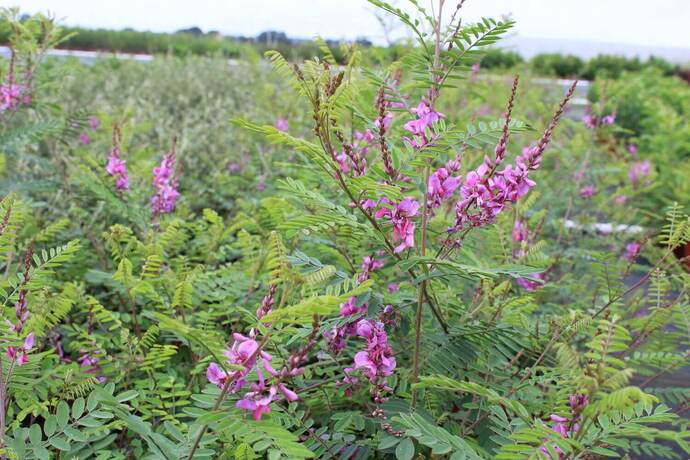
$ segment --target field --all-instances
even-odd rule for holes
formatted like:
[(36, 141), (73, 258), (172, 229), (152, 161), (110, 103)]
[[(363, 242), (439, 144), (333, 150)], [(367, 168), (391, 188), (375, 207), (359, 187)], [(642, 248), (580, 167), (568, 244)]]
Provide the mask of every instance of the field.
[(90, 64), (44, 57), (61, 36), (51, 20), (37, 16), (10, 30), (11, 59), (3, 59), (0, 90), (0, 330), (0, 457), (24, 459), (414, 459), (507, 459), (688, 458), (688, 350), (690, 346), (690, 220), (683, 206), (690, 204), (690, 85), (655, 65), (585, 82), (546, 80), (517, 62), (510, 68), (483, 69), (480, 59), (513, 24), (493, 20), (455, 26), (417, 25), (401, 14), (400, 20), (419, 32), (420, 41), (392, 62), (378, 60), (367, 49), (344, 45), (337, 59), (322, 46), (320, 59), (290, 61), (278, 54), (246, 55), (231, 65), (223, 56), (159, 56), (146, 63), (104, 58)]

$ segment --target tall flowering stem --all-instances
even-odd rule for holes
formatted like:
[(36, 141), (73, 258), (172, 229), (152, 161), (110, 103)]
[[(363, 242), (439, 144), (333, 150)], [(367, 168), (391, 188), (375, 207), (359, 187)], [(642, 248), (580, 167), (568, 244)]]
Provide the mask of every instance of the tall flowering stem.
[[(529, 173), (539, 168), (543, 156), (566, 105), (573, 96), (577, 82), (574, 82), (563, 99), (543, 134), (534, 147), (525, 148), (516, 160), (515, 165), (509, 164), (502, 171), (497, 168), (503, 160), (505, 151), (502, 145), (507, 142), (509, 119), (507, 115), (503, 133), (495, 150), (495, 156), (493, 160), (486, 157), (481, 165), (476, 170), (469, 172), (461, 189), (461, 198), (456, 207), (456, 221), (454, 226), (449, 229), (449, 236), (439, 250), (438, 256), (446, 249), (444, 257), (449, 255), (455, 245), (449, 245), (455, 232), (462, 231), (461, 238), (472, 228), (486, 225), (494, 221), (497, 216), (508, 204), (516, 202), (537, 184), (529, 178)], [(512, 100), (507, 106), (512, 109)]]
[(126, 164), (126, 160), (121, 159), (120, 143), (121, 139), (121, 133), (118, 126), (114, 126), (112, 136), (112, 146), (108, 158), (106, 169), (107, 173), (116, 179), (116, 189), (121, 192), (126, 191), (129, 187), (129, 178)]
[[(11, 346), (7, 347), (6, 354), (9, 361), (7, 376), (3, 375), (2, 356), (0, 353), (0, 443), (4, 443), (5, 431), (7, 400), (7, 389), (15, 366), (21, 366), (28, 362), (28, 354), (34, 345), (34, 334), (31, 332), (25, 336), (23, 344), (18, 347)], [(24, 260), (24, 270), (19, 288), (18, 299), (15, 305), (15, 312), (16, 322), (12, 328), (19, 338), (25, 324), (28, 320), (30, 315), (26, 296), (28, 292), (27, 287), (31, 277), (31, 262), (33, 255), (33, 245), (30, 244), (26, 252)], [(9, 219), (9, 208), (0, 228), (4, 229)]]
[[(346, 182), (341, 170), (337, 166), (336, 150), (333, 146), (330, 130), (333, 123), (327, 110), (323, 110), (323, 97), (328, 98), (334, 94), (336, 88), (343, 80), (337, 76), (330, 76), (323, 94), (318, 87), (314, 88), (307, 81), (299, 66), (295, 64), (293, 70), (297, 79), (302, 83), (308, 98), (313, 108), (314, 132), (323, 150), (329, 154), (333, 163), (332, 169), (322, 166), (325, 171), (333, 176), (350, 200), (381, 236), (387, 252), (398, 260), (402, 260), (400, 254), (395, 251), (395, 247), (374, 217), (373, 213), (369, 212), (363, 205), (362, 201), (356, 197)], [(424, 287), (425, 298), (444, 332), (448, 334), (448, 325), (429, 294)], [(416, 279), (417, 273), (410, 267), (407, 271), (412, 279)], [(324, 62), (325, 71), (330, 69)]]
[(176, 201), (179, 195), (178, 188), (179, 181), (176, 169), (176, 138), (174, 137), (172, 142), (171, 151), (163, 156), (160, 166), (153, 169), (153, 179), (152, 184), (155, 190), (155, 192), (151, 199), (151, 207), (154, 217), (166, 213), (171, 213), (175, 208)]
[(387, 104), (385, 98), (385, 90), (382, 86), (379, 91), (376, 103), (378, 110), (378, 117), (376, 125), (379, 131), (379, 143), (384, 166), (384, 170), (391, 180), (395, 180), (398, 178), (398, 174), (393, 165), (392, 159), (385, 137), (386, 131), (390, 124), (390, 117), (387, 116), (391, 113), (386, 113), (386, 108)]

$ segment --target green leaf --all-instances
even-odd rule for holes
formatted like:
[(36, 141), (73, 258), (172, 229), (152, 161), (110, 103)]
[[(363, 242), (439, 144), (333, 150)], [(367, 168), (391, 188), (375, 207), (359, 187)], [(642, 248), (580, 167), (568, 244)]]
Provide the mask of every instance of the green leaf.
[(54, 415), (48, 415), (45, 420), (44, 427), (45, 435), (49, 437), (53, 436), (56, 430), (57, 426), (57, 417)]
[(31, 444), (36, 445), (40, 444), (42, 440), (42, 435), (41, 426), (38, 424), (33, 424), (29, 429), (29, 439)]
[(34, 454), (41, 460), (50, 460), (50, 452), (45, 448), (41, 446), (37, 446), (33, 447)]
[(124, 402), (131, 400), (137, 397), (140, 394), (136, 391), (134, 390), (130, 390), (125, 392), (121, 393), (116, 396), (117, 401), (121, 403)]
[(395, 450), (397, 460), (410, 460), (413, 458), (415, 451), (414, 445), (411, 439), (405, 437), (398, 445)]
[(84, 398), (79, 398), (75, 399), (72, 405), (72, 411), (71, 409), (72, 418), (76, 420), (80, 418), (83, 415), (85, 406), (85, 402)]
[(64, 401), (60, 401), (58, 404), (56, 414), (57, 418), (57, 422), (60, 427), (63, 428), (69, 423), (69, 413), (70, 409), (68, 404)]
[(66, 435), (71, 439), (78, 442), (85, 442), (88, 440), (88, 436), (83, 433), (79, 430), (72, 427), (65, 427), (63, 431), (64, 431), (65, 435)]
[(88, 411), (93, 411), (96, 407), (98, 404), (100, 400), (100, 398), (97, 392), (91, 392), (88, 397), (87, 400), (86, 407)]
[(70, 444), (68, 440), (63, 437), (59, 436), (60, 437), (54, 437), (49, 439), (49, 444), (58, 449), (63, 451), (67, 451), (70, 450)]
[(382, 436), (382, 437), (378, 447), (379, 450), (385, 450), (397, 445), (400, 441), (400, 438), (386, 434)]

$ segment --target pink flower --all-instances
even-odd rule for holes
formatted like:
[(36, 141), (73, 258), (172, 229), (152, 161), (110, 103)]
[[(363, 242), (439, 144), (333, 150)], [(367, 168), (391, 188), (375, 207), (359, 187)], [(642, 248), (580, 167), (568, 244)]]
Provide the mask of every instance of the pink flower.
[(399, 285), (396, 283), (392, 283), (388, 284), (388, 290), (390, 294), (397, 292), (399, 289)]
[(376, 218), (388, 217), (393, 224), (393, 233), (392, 238), (394, 242), (401, 242), (394, 250), (395, 254), (414, 246), (414, 238), (415, 224), (410, 218), (416, 216), (420, 206), (418, 202), (413, 198), (408, 197), (404, 199), (392, 209), (386, 208), (385, 207), (376, 212)]
[(175, 208), (176, 201), (179, 195), (178, 188), (178, 181), (174, 177), (176, 160), (174, 142), (173, 148), (171, 152), (162, 157), (161, 164), (153, 169), (153, 179), (152, 184), (155, 190), (150, 202), (152, 211), (154, 215), (166, 213), (171, 213)]
[(355, 355), (353, 368), (345, 369), (346, 378), (351, 380), (342, 383), (352, 383), (350, 373), (355, 370), (359, 370), (363, 372), (369, 380), (375, 387), (373, 392), (375, 403), (385, 402), (384, 393), (392, 390), (386, 384), (387, 377), (392, 375), (397, 363), (392, 355), (392, 350), (388, 343), (387, 335), (384, 329), (384, 325), (381, 321), (374, 322), (367, 319), (361, 319), (357, 325), (356, 334), (365, 339), (367, 343), (366, 348)]
[(240, 172), (242, 168), (240, 164), (238, 162), (234, 161), (230, 161), (227, 166), (228, 170), (231, 174), (236, 174)]
[(513, 241), (517, 243), (527, 241), (528, 231), (526, 222), (522, 219), (515, 219), (514, 225), (512, 233), (512, 237)]
[(119, 156), (119, 149), (113, 148), (108, 158), (108, 162), (106, 166), (106, 171), (112, 176), (116, 178), (116, 188), (121, 191), (129, 189), (129, 179), (125, 160), (122, 160)]
[(590, 185), (581, 188), (579, 193), (582, 198), (587, 199), (591, 198), (594, 194), (594, 187)]
[(280, 131), (287, 132), (289, 129), (289, 123), (287, 119), (281, 117), (276, 120), (275, 124), (275, 128), (279, 130)]
[(445, 200), (451, 197), (456, 189), (460, 186), (461, 178), (456, 176), (451, 176), (449, 172), (446, 168), (440, 168), (429, 177), (428, 188), (428, 200), (430, 208), (436, 208), (440, 206), (443, 200)]
[(347, 173), (351, 170), (350, 169), (348, 162), (348, 158), (345, 152), (343, 152), (339, 154), (334, 157), (337, 162), (342, 173)]
[(641, 162), (636, 162), (632, 164), (628, 172), (629, 178), (633, 186), (637, 185), (639, 178), (649, 176), (651, 171), (651, 164), (648, 160)]
[(9, 359), (12, 360), (16, 359), (16, 362), (19, 367), (28, 362), (28, 352), (33, 348), (34, 344), (34, 336), (33, 332), (28, 334), (25, 338), (23, 345), (19, 347), (7, 347), (6, 353)]
[(530, 189), (537, 184), (528, 177), (530, 171), (539, 168), (543, 151), (546, 145), (532, 147), (525, 147), (522, 152), (517, 158), (515, 165), (508, 164), (503, 170), (496, 171), (491, 175), (491, 171), (495, 169), (502, 159), (501, 149), (497, 146), (495, 163), (486, 156), (480, 166), (468, 173), (463, 184), (460, 188), (460, 199), (456, 205), (456, 223), (449, 231), (456, 232), (464, 228), (482, 226), (493, 222), (498, 214), (503, 210), (508, 203), (514, 203), (528, 193)]
[[(384, 131), (388, 131), (392, 122), (393, 117), (393, 113), (389, 112), (385, 112), (387, 113), (384, 116), (383, 121)], [(380, 129), (381, 124), (379, 119), (377, 118), (374, 122), (375, 128)], [(404, 108), (404, 104), (400, 104), (403, 106)]]
[(627, 196), (623, 195), (619, 195), (614, 199), (614, 203), (617, 205), (624, 205), (627, 201)]
[(362, 313), (366, 311), (369, 305), (365, 302), (361, 306), (357, 306), (356, 303), (357, 297), (351, 297), (345, 302), (340, 304), (340, 313), (342, 317), (350, 316)]
[(369, 279), (371, 273), (382, 268), (384, 264), (383, 261), (375, 259), (371, 256), (365, 256), (362, 261), (361, 266), (362, 272), (358, 276), (358, 282), (361, 283)]
[(604, 116), (600, 118), (592, 113), (591, 106), (587, 106), (585, 110), (585, 114), (583, 118), (583, 121), (586, 126), (591, 129), (594, 129), (599, 126), (604, 125), (611, 125), (615, 122), (616, 118), (616, 113), (615, 111), (609, 115)]
[[(532, 280), (525, 278), (519, 278), (515, 281), (521, 288), (528, 292), (532, 292), (543, 285), (543, 282)], [(538, 273), (531, 276), (541, 281), (545, 279), (544, 273)]]
[(432, 130), (434, 122), (435, 123), (446, 116), (445, 115), (434, 111), (422, 100), (417, 107), (410, 110), (417, 116), (417, 119), (408, 121), (403, 127), (406, 130), (413, 134), (412, 139), (408, 138), (403, 138), (415, 148), (422, 148), (432, 140), (427, 138), (427, 129)]
[(610, 114), (603, 117), (602, 116), (601, 123), (603, 125), (611, 125), (615, 123), (616, 117), (616, 113), (615, 111)]
[(215, 363), (211, 363), (207, 369), (206, 375), (209, 382), (217, 386), (222, 388), (228, 376), (226, 372), (221, 369), (219, 365)]
[(631, 242), (626, 245), (626, 248), (625, 259), (629, 261), (630, 263), (634, 262), (638, 255), (641, 249), (641, 245), (639, 243), (635, 242)]
[(27, 87), (23, 85), (14, 82), (14, 77), (10, 75), (7, 82), (0, 85), (0, 112), (17, 109), (21, 104), (31, 104), (31, 97), (27, 92)]
[(637, 155), (637, 151), (638, 151), (636, 144), (632, 143), (634, 144), (629, 144), (627, 148), (628, 152), (634, 157), (638, 156)]
[(88, 123), (92, 131), (96, 131), (99, 128), (100, 124), (100, 120), (95, 116), (90, 116), (88, 119)]
[(86, 133), (80, 133), (79, 136), (79, 140), (82, 145), (87, 145), (91, 143), (91, 140), (88, 134)]
[(252, 392), (248, 393), (236, 403), (236, 407), (237, 407), (246, 411), (252, 411), (254, 420), (260, 421), (263, 415), (271, 412), (270, 404), (274, 401), (276, 393), (275, 387), (271, 386), (268, 395), (263, 395), (258, 392)]

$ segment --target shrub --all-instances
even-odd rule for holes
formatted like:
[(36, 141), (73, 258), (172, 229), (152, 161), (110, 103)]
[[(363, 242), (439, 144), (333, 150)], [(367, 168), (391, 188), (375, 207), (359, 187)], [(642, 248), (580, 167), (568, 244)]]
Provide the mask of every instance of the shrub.
[(148, 65), (103, 61), (92, 67), (52, 62), (34, 67), (51, 41), (36, 31), (54, 30), (52, 22), (36, 17), (31, 27), (13, 29), (16, 54), (1, 86), (6, 99), (0, 126), (4, 199), (0, 200), (1, 408), (2, 455), (17, 458), (385, 458), (583, 458), (652, 452), (657, 457), (680, 458), (663, 441), (674, 441), (686, 453), (689, 432), (676, 413), (688, 397), (685, 387), (655, 388), (658, 377), (686, 366), (688, 283), (688, 274), (672, 259), (673, 250), (690, 240), (690, 219), (678, 205), (671, 206), (659, 232), (598, 231), (597, 219), (645, 224), (643, 210), (618, 196), (641, 197), (654, 186), (655, 172), (623, 155), (616, 118), (605, 101), (588, 109), (586, 124), (572, 119), (567, 104), (575, 89), (551, 89), (513, 79), (465, 79), (486, 50), (511, 28), (513, 23), (489, 20), (445, 26), (421, 10), (422, 23), (382, 1), (371, 1), (409, 26), (419, 41), (400, 61), (387, 67), (362, 67), (359, 47), (342, 47), (344, 67), (321, 45), (324, 57), (295, 65), (275, 51), (267, 54), (277, 76), (266, 76), (263, 64), (248, 62), (230, 70), (225, 59), (163, 59)]

